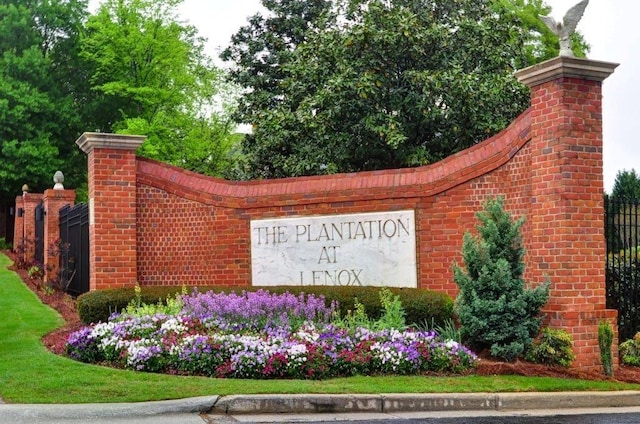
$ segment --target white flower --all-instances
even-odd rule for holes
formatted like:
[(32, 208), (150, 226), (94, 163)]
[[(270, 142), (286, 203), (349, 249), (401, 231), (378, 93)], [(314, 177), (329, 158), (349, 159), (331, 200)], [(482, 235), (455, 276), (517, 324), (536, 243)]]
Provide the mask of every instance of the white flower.
[(160, 330), (163, 333), (171, 332), (180, 333), (187, 331), (188, 329), (182, 322), (180, 318), (174, 317), (167, 320), (161, 325)]

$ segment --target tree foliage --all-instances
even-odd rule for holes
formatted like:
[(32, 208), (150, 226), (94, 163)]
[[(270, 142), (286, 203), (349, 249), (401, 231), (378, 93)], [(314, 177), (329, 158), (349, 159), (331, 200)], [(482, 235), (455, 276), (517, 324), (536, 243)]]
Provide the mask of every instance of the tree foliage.
[(626, 170), (619, 171), (617, 172), (612, 191), (612, 198), (618, 200), (636, 201), (640, 200), (640, 176), (636, 173), (635, 169), (631, 169), (630, 171)]
[(549, 283), (544, 284), (532, 289), (525, 287), (523, 258), (525, 253), (521, 240), (520, 229), (524, 222), (524, 217), (514, 222), (503, 207), (504, 198), (488, 199), (482, 211), (476, 214), (481, 224), (477, 226), (478, 236), (473, 236), (470, 232), (465, 233), (462, 250), (464, 269), (455, 263), (453, 267), (454, 279), (460, 290), (456, 300), (455, 309), (461, 324), (461, 333), (464, 340), (478, 349), (489, 348), (493, 356), (510, 361), (515, 359), (527, 350), (541, 326), (540, 310), (547, 302), (549, 294)]
[(226, 166), (227, 154), (235, 139), (232, 133), (234, 126), (228, 117), (229, 113), (220, 103), (226, 93), (220, 72), (203, 52), (203, 40), (199, 38), (194, 27), (180, 23), (175, 9), (183, 0), (106, 0), (95, 14), (89, 18), (81, 45), (81, 55), (88, 70), (90, 88), (94, 96), (88, 103), (95, 128), (101, 131), (140, 134), (148, 137), (137, 153), (145, 156), (166, 161), (185, 168), (207, 174), (220, 175)]
[[(525, 41), (524, 46), (526, 54), (526, 65), (532, 65), (541, 61), (551, 59), (559, 55), (559, 45), (558, 36), (553, 33), (538, 16), (543, 15), (549, 15), (552, 10), (544, 0), (498, 0), (500, 7), (504, 10), (517, 17), (518, 26)], [(575, 56), (584, 58), (589, 50), (589, 46), (578, 31), (571, 36), (572, 44), (572, 49)]]
[(78, 37), (86, 11), (86, 2), (75, 0), (51, 0), (26, 2), (0, 1), (0, 116), (0, 198), (10, 202), (19, 193), (22, 185), (26, 183), (33, 189), (40, 191), (52, 186), (52, 176), (56, 170), (62, 170), (66, 175), (68, 184), (79, 185), (83, 177), (84, 159), (73, 143), (81, 123), (76, 111), (71, 68)]
[(10, 203), (26, 182), (34, 192), (51, 187), (53, 173), (58, 170), (65, 172), (65, 186), (78, 189), (86, 182), (86, 158), (73, 142), (84, 131), (139, 133), (149, 136), (139, 153), (206, 174), (220, 175), (229, 164), (229, 150), (239, 139), (233, 133), (235, 126), (229, 117), (234, 94), (203, 51), (203, 40), (198, 38), (195, 28), (180, 23), (174, 10), (181, 0), (106, 0), (94, 16), (88, 13), (86, 0), (56, 0), (20, 2), (0, 0), (0, 110), (0, 199)]
[(535, 16), (548, 11), (540, 1), (508, 0), (481, 1), (471, 0), (264, 0), (263, 4), (270, 14), (254, 16), (234, 36), (221, 58), (236, 64), (231, 73), (232, 80), (245, 88), (236, 117), (239, 121), (253, 124), (253, 133), (244, 139), (243, 148), (247, 158), (246, 177), (273, 177), (344, 172), (423, 165), (436, 161), (485, 139), (502, 129), (529, 105), (528, 90), (513, 78), (514, 70), (558, 52), (547, 48), (553, 36)]

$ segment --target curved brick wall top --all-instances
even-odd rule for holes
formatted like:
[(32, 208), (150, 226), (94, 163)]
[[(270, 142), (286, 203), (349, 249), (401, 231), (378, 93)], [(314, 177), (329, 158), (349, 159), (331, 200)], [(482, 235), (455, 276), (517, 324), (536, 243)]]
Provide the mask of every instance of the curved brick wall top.
[(167, 164), (144, 158), (137, 158), (137, 184), (155, 187), (184, 198), (210, 205), (222, 205), (233, 208), (259, 207), (263, 203), (273, 207), (294, 201), (297, 205), (313, 202), (330, 191), (334, 200), (344, 195), (350, 201), (354, 201), (391, 196), (395, 198), (416, 196), (416, 190), (398, 191), (402, 187), (419, 187), (419, 196), (431, 196), (494, 170), (503, 165), (517, 153), (530, 138), (531, 114), (529, 109), (522, 114), (507, 128), (498, 134), (470, 148), (431, 165), (421, 167), (318, 176), (239, 182), (223, 180), (204, 176)]

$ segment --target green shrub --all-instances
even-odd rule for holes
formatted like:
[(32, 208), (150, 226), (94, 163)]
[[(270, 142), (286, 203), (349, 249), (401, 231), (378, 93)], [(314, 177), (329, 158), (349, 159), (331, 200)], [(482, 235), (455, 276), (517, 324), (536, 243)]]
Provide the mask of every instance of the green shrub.
[(573, 340), (570, 334), (563, 330), (544, 328), (541, 333), (540, 337), (534, 340), (526, 355), (526, 359), (531, 362), (548, 365), (559, 365), (568, 368), (575, 359), (575, 355), (572, 349)]
[[(283, 293), (288, 291), (295, 295), (303, 292), (307, 294), (324, 295), (328, 303), (336, 300), (339, 304), (341, 316), (346, 316), (349, 311), (355, 311), (355, 298), (363, 305), (364, 311), (368, 317), (378, 321), (383, 315), (384, 309), (380, 302), (379, 292), (381, 288), (377, 287), (298, 286), (271, 286), (267, 287), (249, 286), (245, 287), (231, 286), (203, 286), (196, 289), (202, 293), (211, 290), (219, 292), (268, 290), (273, 293)], [(434, 325), (444, 325), (447, 320), (453, 319), (453, 300), (446, 294), (425, 289), (405, 288), (388, 288), (392, 294), (398, 296), (405, 314), (405, 321), (407, 325), (415, 325), (422, 322), (434, 322)], [(105, 322), (113, 312), (122, 312), (136, 296), (133, 288), (124, 288), (89, 292), (79, 296), (77, 302), (80, 319), (85, 323)], [(179, 286), (170, 286), (152, 287), (142, 286), (140, 295), (141, 303), (151, 304), (164, 303), (168, 297), (172, 297), (183, 289)]]
[(365, 311), (364, 305), (360, 303), (356, 298), (355, 303), (355, 310), (347, 312), (346, 316), (342, 315), (335, 316), (335, 322), (336, 326), (354, 330), (362, 327), (374, 331), (394, 329), (402, 331), (407, 328), (405, 321), (405, 313), (398, 295), (393, 295), (388, 288), (381, 288), (379, 292), (380, 305), (382, 306), (383, 312), (379, 319), (370, 319)]
[(417, 328), (423, 331), (435, 331), (441, 340), (452, 340), (462, 344), (462, 338), (458, 327), (454, 319), (448, 319), (442, 324), (435, 324), (434, 320), (428, 321), (424, 321), (417, 326)]
[(134, 289), (134, 297), (122, 311), (122, 313), (126, 315), (139, 317), (153, 315), (160, 313), (168, 315), (176, 315), (183, 309), (184, 305), (181, 296), (188, 294), (186, 287), (184, 285), (181, 291), (172, 296), (168, 295), (164, 300), (160, 300), (156, 303), (144, 303), (142, 299), (141, 288), (137, 283)]
[(0, 237), (0, 250), (9, 250), (12, 248), (12, 244), (6, 241), (5, 237)]
[(637, 367), (640, 366), (640, 332), (635, 334), (633, 339), (627, 340), (619, 345), (619, 355), (620, 359), (623, 364)]
[(37, 265), (33, 265), (29, 267), (27, 272), (30, 278), (33, 279), (37, 279), (41, 280), (44, 276), (44, 270), (41, 266)]
[(534, 336), (538, 334), (541, 325), (540, 310), (546, 304), (549, 294), (549, 286), (548, 282), (533, 289), (527, 289), (523, 278), (524, 268), (524, 249), (522, 245), (520, 229), (524, 222), (524, 217), (514, 222), (503, 207), (503, 197), (495, 199), (490, 198), (484, 205), (484, 210), (476, 214), (481, 224), (477, 226), (478, 236), (474, 236), (467, 232), (464, 236), (462, 254), (466, 269), (453, 265), (454, 279), (460, 290), (456, 303), (456, 312), (461, 325), (461, 333), (464, 341), (477, 351), (490, 348), (491, 355), (509, 361), (516, 360), (530, 345)]
[[(80, 319), (87, 324), (101, 322), (106, 322), (111, 314), (119, 312), (126, 308), (135, 297), (135, 293), (134, 288), (122, 288), (96, 291), (85, 293), (79, 296), (77, 300), (77, 307)], [(164, 302), (167, 297), (173, 296), (181, 291), (181, 286), (163, 287), (145, 287), (141, 289), (140, 299), (141, 303), (154, 305), (160, 302)]]

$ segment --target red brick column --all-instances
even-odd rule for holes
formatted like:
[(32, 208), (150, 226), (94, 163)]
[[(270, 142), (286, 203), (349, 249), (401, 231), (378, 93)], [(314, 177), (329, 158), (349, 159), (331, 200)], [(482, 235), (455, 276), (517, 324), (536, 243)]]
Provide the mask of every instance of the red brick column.
[(602, 81), (611, 74), (617, 65), (584, 59), (560, 57), (517, 72), (518, 79), (530, 87), (532, 108), (531, 139), (532, 156), (531, 173), (532, 200), (531, 217), (532, 239), (528, 248), (530, 274), (535, 281), (551, 280), (551, 298), (546, 308), (548, 326), (566, 329), (574, 337), (575, 367), (601, 369), (597, 336), (599, 321), (608, 320), (616, 327), (616, 310), (606, 310), (605, 279), (604, 263), (606, 251), (604, 234), (602, 132)]
[(145, 137), (96, 133), (84, 133), (76, 142), (88, 156), (89, 202), (90, 276), (90, 290), (127, 287), (133, 287), (137, 280), (136, 227), (136, 165), (135, 150), (143, 142)]
[(24, 227), (24, 208), (23, 195), (16, 197), (14, 213), (14, 226), (13, 249), (14, 252), (19, 252), (20, 247), (23, 243)]
[[(18, 239), (14, 239), (14, 250), (21, 254), (25, 263), (29, 263), (34, 260), (35, 252), (35, 209), (42, 200), (42, 194), (36, 193), (24, 193), (21, 197), (21, 202), (17, 200), (17, 207), (23, 210), (22, 222), (20, 226), (21, 233), (19, 235)], [(18, 212), (16, 212), (17, 217)]]
[(47, 274), (46, 280), (55, 280), (58, 278), (59, 260), (59, 255), (55, 253), (56, 248), (55, 244), (60, 237), (59, 224), (59, 210), (66, 205), (73, 205), (75, 201), (75, 190), (70, 190), (47, 189), (44, 193), (43, 199), (45, 210), (44, 250), (44, 268)]

